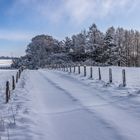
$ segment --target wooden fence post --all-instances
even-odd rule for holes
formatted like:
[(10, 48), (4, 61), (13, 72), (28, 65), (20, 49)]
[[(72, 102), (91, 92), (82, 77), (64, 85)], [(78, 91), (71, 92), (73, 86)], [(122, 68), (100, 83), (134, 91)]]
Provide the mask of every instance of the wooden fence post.
[(124, 88), (126, 85), (126, 76), (125, 69), (123, 69), (122, 71), (122, 75), (123, 85)]
[(78, 65), (78, 74), (82, 73), (81, 72), (80, 69), (80, 65)]
[(58, 70), (60, 70), (60, 64), (58, 64)]
[(90, 68), (90, 78), (92, 79), (93, 78), (93, 74), (92, 65)]
[(10, 90), (9, 85), (9, 81), (7, 81), (6, 84), (6, 102), (7, 104), (10, 98)]
[(21, 69), (23, 73), (24, 70), (23, 65)]
[(84, 64), (84, 77), (86, 77), (86, 66)]
[(66, 72), (68, 72), (68, 65), (66, 65)]
[(109, 83), (112, 83), (112, 70), (113, 69), (109, 68)]
[(60, 66), (60, 71), (62, 71), (63, 70), (62, 63)]
[(18, 83), (18, 81), (19, 75), (17, 71), (16, 78), (16, 83)]
[(70, 67), (70, 74), (71, 72), (71, 65)]
[(101, 79), (101, 72), (100, 68), (98, 68), (99, 78), (100, 81)]
[(21, 75), (21, 70), (19, 68), (19, 79)]
[(73, 73), (75, 73), (75, 64), (74, 66)]
[(13, 75), (12, 77), (12, 88), (14, 91), (15, 87), (15, 79)]

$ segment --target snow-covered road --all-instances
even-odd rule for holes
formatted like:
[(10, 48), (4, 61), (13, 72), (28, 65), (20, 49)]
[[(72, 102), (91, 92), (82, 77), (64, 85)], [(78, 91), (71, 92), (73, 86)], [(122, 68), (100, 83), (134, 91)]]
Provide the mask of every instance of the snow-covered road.
[[(23, 87), (26, 92), (26, 101), (23, 103), (26, 104), (26, 114), (24, 109), (23, 121), (24, 117), (30, 119), (22, 125), (28, 125), (30, 131), (27, 132), (27, 136), (22, 138), (27, 139), (30, 134), (30, 139), (35, 140), (92, 140), (138, 140), (140, 136), (139, 129), (140, 131), (140, 111), (138, 112), (140, 106), (139, 97), (135, 97), (138, 99), (134, 101), (134, 97), (128, 97), (118, 98), (110, 96), (104, 96), (103, 91), (103, 89), (98, 89), (97, 87), (88, 85), (81, 81), (68, 74), (62, 72), (50, 70), (46, 70), (30, 71), (29, 70), (24, 72), (22, 76), (23, 78), (20, 83), (23, 85), (23, 79), (24, 81), (24, 85)], [(104, 92), (108, 92), (107, 90)]]

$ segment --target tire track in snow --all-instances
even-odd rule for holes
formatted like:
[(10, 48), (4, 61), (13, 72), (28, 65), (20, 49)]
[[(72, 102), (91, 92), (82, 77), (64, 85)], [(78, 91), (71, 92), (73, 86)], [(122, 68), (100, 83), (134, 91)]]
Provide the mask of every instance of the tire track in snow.
[[(86, 111), (89, 115), (95, 118), (96, 116), (96, 118), (103, 126), (114, 134), (114, 139), (125, 140), (125, 138), (120, 135), (116, 128), (109, 123), (101, 117), (96, 114), (96, 111), (91, 110), (91, 109), (89, 108), (93, 106), (86, 106), (82, 104), (80, 100), (75, 97), (69, 92), (62, 87), (57, 84), (59, 83), (56, 83), (45, 75), (45, 74), (39, 71), (39, 73), (42, 77), (43, 78), (47, 81), (55, 88), (56, 88), (56, 89), (61, 91), (74, 101), (78, 102), (78, 103), (81, 107), (79, 109), (68, 111), (61, 112), (57, 112), (56, 115), (61, 115), (61, 113), (70, 113), (74, 111), (82, 110)], [(51, 113), (54, 115), (55, 115), (55, 113)], [(105, 105), (107, 104), (108, 106), (108, 103), (105, 104)], [(102, 107), (104, 104), (101, 105)], [(97, 105), (97, 106), (101, 106), (99, 105)]]
[[(48, 139), (49, 140), (119, 140), (117, 139), (122, 140), (120, 136), (117, 135), (116, 131), (113, 130), (104, 122), (93, 113), (92, 114), (86, 110), (80, 105), (79, 104), (77, 100), (73, 100), (73, 98), (65, 93), (65, 89), (56, 87), (55, 86), (47, 81), (46, 78), (37, 71), (27, 71), (29, 72), (29, 76), (25, 83), (27, 83), (24, 88), (27, 89), (28, 93), (27, 92), (29, 100), (30, 99), (27, 104), (28, 108), (29, 106), (30, 111), (29, 115), (32, 120), (37, 125), (33, 126), (30, 124), (31, 125), (32, 136), (32, 140), (40, 140), (38, 139), (44, 140)], [(70, 111), (71, 108), (71, 112), (60, 114), (48, 114), (51, 113), (56, 113), (59, 111)], [(81, 109), (77, 110), (72, 111), (72, 109), (77, 109), (79, 108)]]

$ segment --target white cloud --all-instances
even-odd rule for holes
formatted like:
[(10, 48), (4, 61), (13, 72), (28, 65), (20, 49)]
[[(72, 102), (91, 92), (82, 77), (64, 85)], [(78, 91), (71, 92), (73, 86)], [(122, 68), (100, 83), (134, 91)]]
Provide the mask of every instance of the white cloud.
[(42, 18), (51, 20), (51, 21), (55, 22), (59, 22), (62, 20), (67, 19), (70, 21), (74, 22), (81, 23), (88, 19), (89, 18), (97, 19), (104, 18), (113, 14), (117, 14), (118, 13), (123, 12), (123, 14), (131, 11), (136, 3), (138, 3), (137, 0), (128, 0), (39, 0), (41, 1), (35, 0), (17, 0), (15, 4), (14, 9), (16, 6), (19, 10), (19, 6), (24, 12), (25, 7), (30, 9), (31, 12), (33, 9), (34, 14), (37, 15), (39, 14)]
[(63, 0), (64, 6), (63, 4), (64, 9), (64, 13), (65, 12), (69, 15), (70, 19), (75, 21), (78, 22), (82, 22), (91, 15), (93, 14), (93, 10), (95, 7), (96, 2), (92, 0), (74, 0), (76, 1), (72, 0)]
[(89, 18), (98, 19), (102, 18), (106, 18), (108, 16), (115, 14), (115, 15), (120, 12), (123, 12), (120, 14), (124, 14), (125, 11), (125, 14), (130, 11), (135, 4), (135, 2), (131, 3), (133, 2), (130, 0), (75, 0), (77, 1), (71, 0), (64, 0), (64, 7), (66, 7), (65, 11), (70, 15), (71, 19), (74, 19), (78, 21), (79, 22), (81, 22)]

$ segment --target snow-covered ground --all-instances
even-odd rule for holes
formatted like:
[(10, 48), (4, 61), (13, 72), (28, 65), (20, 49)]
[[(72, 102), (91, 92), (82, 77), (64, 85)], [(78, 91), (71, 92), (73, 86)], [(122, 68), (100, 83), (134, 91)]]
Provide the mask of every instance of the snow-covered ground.
[[(113, 79), (113, 83), (118, 86), (122, 83), (122, 69), (125, 69), (126, 71), (127, 87), (132, 88), (136, 88), (138, 87), (139, 89), (140, 85), (140, 68), (136, 68), (130, 67), (132, 68), (122, 67), (100, 67), (101, 71), (102, 81), (104, 81), (106, 84), (109, 80), (109, 68), (113, 69), (112, 70)], [(98, 76), (99, 78), (98, 73), (98, 67), (93, 67), (93, 79), (99, 79)], [(90, 67), (87, 67), (87, 77), (90, 77)], [(84, 67), (81, 66), (81, 75), (84, 75)], [(78, 73), (78, 67), (76, 67), (76, 73)], [(72, 70), (73, 72), (73, 67)]]
[(106, 84), (108, 81), (108, 67), (101, 68), (102, 76), (102, 81), (98, 81), (98, 71), (97, 67), (93, 67), (93, 79), (89, 79), (89, 72), (87, 72), (87, 77), (84, 77), (82, 72), (81, 75), (55, 70), (42, 69), (38, 70), (25, 70), (22, 74), (21, 78), (15, 90), (12, 94), (12, 97), (10, 103), (6, 105), (2, 103), (1, 109), (0, 134), (2, 140), (7, 140), (8, 138), (11, 140), (78, 140), (138, 140), (140, 136), (139, 129), (140, 131), (140, 79), (140, 68), (126, 68), (127, 82), (127, 87), (118, 87), (122, 82), (122, 74), (121, 70), (124, 68), (112, 67), (113, 75), (113, 85)]
[(12, 60), (10, 59), (0, 59), (0, 67), (6, 67), (11, 65), (12, 64)]

